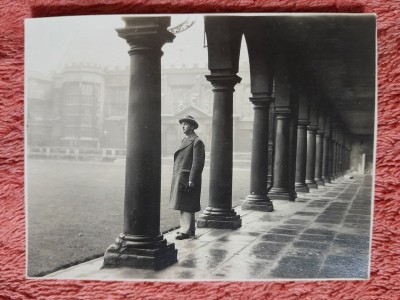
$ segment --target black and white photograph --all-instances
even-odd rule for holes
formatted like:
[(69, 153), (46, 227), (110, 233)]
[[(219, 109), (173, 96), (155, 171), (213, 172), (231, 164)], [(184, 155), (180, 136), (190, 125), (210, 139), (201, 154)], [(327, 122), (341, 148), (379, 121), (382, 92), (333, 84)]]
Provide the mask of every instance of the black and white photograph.
[(259, 13), (236, 14), (177, 14), (78, 16), (25, 19), (25, 152), (26, 274), (28, 278), (155, 281), (316, 280), (368, 280), (370, 275), (376, 141), (377, 83), (376, 14)]

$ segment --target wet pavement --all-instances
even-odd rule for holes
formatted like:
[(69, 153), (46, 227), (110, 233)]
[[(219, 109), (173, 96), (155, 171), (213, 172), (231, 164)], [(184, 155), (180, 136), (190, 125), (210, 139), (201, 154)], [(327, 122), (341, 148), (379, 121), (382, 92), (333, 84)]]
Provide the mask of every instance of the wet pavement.
[(178, 263), (160, 271), (131, 269), (132, 268), (101, 269), (102, 259), (97, 259), (50, 274), (47, 278), (126, 280), (175, 280), (254, 280), (277, 279), (351, 279), (367, 279), (369, 275), (369, 258), (370, 244), (372, 175), (356, 176), (352, 179), (343, 177), (305, 194), (299, 194), (295, 202), (279, 200), (273, 201), (275, 212), (241, 211), (240, 207), (235, 209), (242, 216), (242, 227), (236, 230), (198, 228), (194, 238), (181, 241), (175, 240), (176, 231), (164, 235), (169, 242), (174, 242), (178, 253)]

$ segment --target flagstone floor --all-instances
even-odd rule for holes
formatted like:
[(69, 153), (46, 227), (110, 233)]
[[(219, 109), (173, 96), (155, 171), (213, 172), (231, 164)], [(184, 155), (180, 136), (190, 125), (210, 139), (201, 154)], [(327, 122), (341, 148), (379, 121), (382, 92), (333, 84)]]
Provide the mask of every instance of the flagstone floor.
[(277, 200), (273, 201), (275, 212), (241, 211), (240, 207), (235, 209), (242, 216), (242, 227), (237, 230), (230, 230), (198, 228), (194, 238), (181, 241), (175, 240), (176, 231), (164, 235), (169, 242), (174, 242), (178, 253), (178, 263), (159, 271), (134, 269), (130, 268), (102, 269), (102, 258), (97, 259), (84, 263), (47, 275), (46, 278), (69, 279), (139, 280), (267, 280), (290, 279), (369, 279), (369, 262), (370, 244), (372, 175), (355, 175), (352, 179), (343, 177), (316, 189), (312, 189), (310, 193), (299, 194), (295, 202)]

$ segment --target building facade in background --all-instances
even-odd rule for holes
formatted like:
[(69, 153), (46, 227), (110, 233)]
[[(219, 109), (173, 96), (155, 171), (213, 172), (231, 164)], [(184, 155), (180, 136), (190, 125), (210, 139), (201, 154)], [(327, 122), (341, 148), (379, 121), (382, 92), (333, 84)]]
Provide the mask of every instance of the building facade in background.
[[(126, 134), (129, 81), (129, 68), (101, 68), (100, 66), (83, 64), (66, 65), (60, 72), (49, 74), (30, 73), (28, 77), (28, 89), (27, 93), (28, 107), (27, 111), (28, 133), (28, 145), (31, 149), (44, 148), (57, 148), (84, 151), (97, 150), (124, 151), (126, 146)], [(207, 66), (186, 66), (168, 66), (162, 70), (162, 149), (163, 155), (169, 155), (174, 152), (176, 146), (182, 138), (182, 131), (177, 119), (185, 115), (192, 115), (198, 120), (200, 125), (198, 132), (204, 139), (210, 152), (213, 97), (211, 84), (205, 79), (205, 75), (209, 73)], [(241, 67), (240, 75), (243, 81), (235, 87), (234, 100), (234, 153), (250, 153), (251, 145), (253, 118), (253, 111), (249, 97), (251, 97), (249, 67), (247, 63)]]

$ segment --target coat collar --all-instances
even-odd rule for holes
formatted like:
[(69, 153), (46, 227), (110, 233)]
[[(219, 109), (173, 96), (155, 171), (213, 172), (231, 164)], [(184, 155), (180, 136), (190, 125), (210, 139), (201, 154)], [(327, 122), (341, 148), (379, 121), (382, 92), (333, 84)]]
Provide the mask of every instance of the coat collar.
[(188, 146), (197, 138), (197, 136), (194, 132), (191, 134), (183, 141), (175, 152), (175, 153)]

